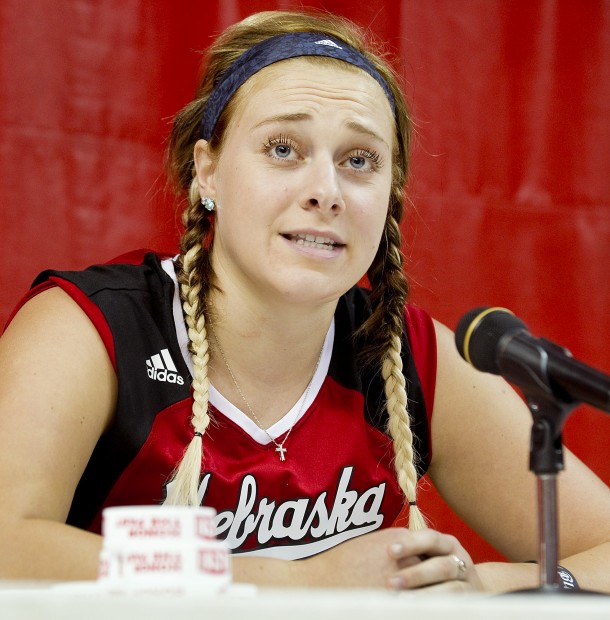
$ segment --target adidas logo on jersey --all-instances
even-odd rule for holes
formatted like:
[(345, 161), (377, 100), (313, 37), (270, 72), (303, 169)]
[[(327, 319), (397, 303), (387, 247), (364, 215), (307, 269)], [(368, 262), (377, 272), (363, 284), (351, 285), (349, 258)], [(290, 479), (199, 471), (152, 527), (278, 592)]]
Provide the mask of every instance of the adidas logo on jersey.
[(149, 378), (158, 381), (183, 385), (184, 381), (183, 377), (178, 374), (177, 369), (169, 353), (168, 349), (162, 349), (159, 354), (155, 354), (146, 360), (147, 372)]

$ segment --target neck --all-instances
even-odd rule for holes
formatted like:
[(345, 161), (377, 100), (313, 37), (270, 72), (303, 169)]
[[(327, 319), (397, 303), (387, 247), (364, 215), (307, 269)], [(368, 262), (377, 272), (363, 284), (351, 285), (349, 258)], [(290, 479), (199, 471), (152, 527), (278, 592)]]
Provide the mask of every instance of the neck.
[[(336, 303), (304, 308), (281, 309), (244, 303), (227, 303), (227, 296), (216, 292), (211, 297), (209, 306), (209, 320), (214, 327), (208, 331), (210, 347), (210, 361), (209, 374), (211, 382), (222, 394), (247, 414), (240, 390), (260, 419), (262, 427), (269, 427), (287, 413), (302, 394), (311, 380), (333, 317)], [(231, 372), (239, 386), (239, 391), (235, 386)], [(226, 359), (226, 365), (220, 350), (219, 343)]]
[(209, 290), (207, 304), (212, 319), (218, 327), (222, 346), (226, 346), (230, 360), (234, 357), (229, 350), (233, 343), (241, 344), (242, 353), (244, 343), (251, 343), (258, 350), (264, 352), (266, 348), (275, 355), (280, 367), (283, 355), (294, 357), (296, 351), (314, 358), (322, 343), (332, 320), (340, 293), (335, 280), (307, 272), (300, 279), (298, 270), (294, 273), (301, 285), (295, 286), (296, 282), (280, 278), (274, 283), (253, 280), (232, 262), (225, 259), (221, 241), (215, 240), (212, 250), (213, 280), (214, 286)]
[(214, 323), (216, 334), (232, 366), (259, 367), (264, 359), (265, 374), (271, 377), (275, 374), (285, 378), (292, 373), (299, 375), (301, 370), (309, 370), (316, 361), (335, 312), (336, 302), (317, 307), (275, 308), (266, 305), (226, 303), (226, 298), (221, 294), (215, 294), (209, 305), (211, 309), (209, 320)]

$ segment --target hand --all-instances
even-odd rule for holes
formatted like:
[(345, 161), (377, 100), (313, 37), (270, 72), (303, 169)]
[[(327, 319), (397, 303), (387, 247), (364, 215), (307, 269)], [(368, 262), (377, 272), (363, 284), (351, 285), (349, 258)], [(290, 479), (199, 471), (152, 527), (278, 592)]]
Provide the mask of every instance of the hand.
[(430, 529), (413, 532), (405, 530), (388, 546), (388, 554), (396, 563), (398, 570), (388, 578), (388, 586), (393, 589), (418, 589), (452, 591), (481, 591), (483, 587), (471, 558), (455, 537)]
[(455, 591), (473, 591), (482, 590), (482, 584), (470, 557), (456, 538), (430, 529), (414, 532), (401, 528), (387, 528), (353, 539), (325, 552), (298, 563), (300, 567), (309, 569), (308, 585), (332, 587), (359, 587), (401, 589), (417, 589)]

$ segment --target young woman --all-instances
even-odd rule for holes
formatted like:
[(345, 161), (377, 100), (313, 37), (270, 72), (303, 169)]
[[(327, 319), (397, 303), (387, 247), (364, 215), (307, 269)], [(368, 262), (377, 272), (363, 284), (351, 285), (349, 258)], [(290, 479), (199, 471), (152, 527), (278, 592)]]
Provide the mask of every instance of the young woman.
[[(96, 577), (101, 513), (105, 506), (154, 503), (205, 504), (218, 510), (217, 532), (233, 550), (235, 580), (266, 584), (504, 591), (538, 585), (537, 548), (534, 481), (526, 466), (531, 418), (521, 400), (501, 379), (476, 372), (458, 357), (450, 331), (407, 302), (408, 286), (403, 275), (399, 232), (407, 167), (410, 124), (403, 96), (390, 69), (353, 24), (334, 17), (282, 12), (257, 14), (229, 28), (210, 48), (206, 73), (195, 100), (177, 115), (168, 151), (168, 169), (186, 203), (180, 254), (176, 258), (138, 252), (81, 272), (44, 272), (10, 323), (0, 343), (0, 575), (10, 578), (84, 579)], [(604, 572), (610, 558), (610, 491), (570, 453), (560, 480), (561, 562), (585, 588), (610, 591)], [(417, 505), (416, 481), (426, 471), (448, 503), (512, 562), (476, 565), (455, 537), (427, 528)], [(406, 503), (409, 507), (409, 529), (391, 527)], [(366, 273), (371, 292), (356, 285)]]

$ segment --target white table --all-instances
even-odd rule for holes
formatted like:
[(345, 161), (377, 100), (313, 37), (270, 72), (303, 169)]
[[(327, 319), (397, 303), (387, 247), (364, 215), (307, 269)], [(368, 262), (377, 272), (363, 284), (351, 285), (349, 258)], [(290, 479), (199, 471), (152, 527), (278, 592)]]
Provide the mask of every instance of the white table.
[(198, 618), (220, 620), (332, 620), (344, 618), (351, 620), (392, 620), (396, 619), (449, 620), (475, 619), (496, 620), (534, 619), (539, 620), (583, 620), (591, 618), (610, 619), (610, 597), (583, 595), (523, 595), (495, 596), (473, 595), (423, 595), (409, 592), (397, 593), (375, 590), (285, 589), (239, 589), (223, 595), (110, 595), (88, 584), (65, 584), (55, 585), (0, 582), (0, 618), (8, 620), (99, 620), (194, 620)]

